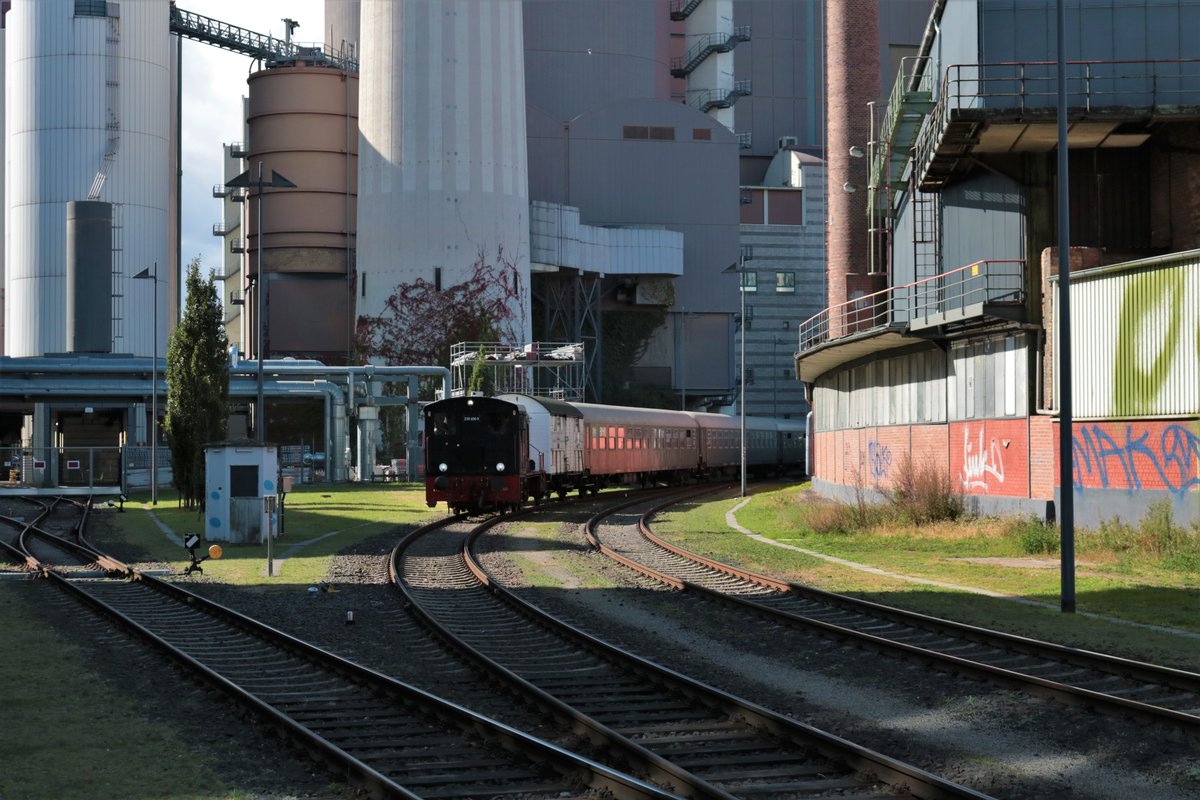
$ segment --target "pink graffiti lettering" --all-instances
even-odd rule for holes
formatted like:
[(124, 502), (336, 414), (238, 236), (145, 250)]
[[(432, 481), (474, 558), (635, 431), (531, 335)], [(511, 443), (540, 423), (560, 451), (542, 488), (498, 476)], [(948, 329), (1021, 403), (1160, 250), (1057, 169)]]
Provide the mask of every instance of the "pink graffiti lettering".
[(1005, 482), (1005, 472), (1001, 445), (995, 438), (991, 439), (989, 446), (985, 449), (984, 442), (984, 430), (979, 430), (978, 445), (972, 444), (968, 431), (964, 429), (964, 454), (962, 483), (964, 490), (970, 491), (974, 489), (989, 490), (987, 476), (990, 476), (1000, 483)]

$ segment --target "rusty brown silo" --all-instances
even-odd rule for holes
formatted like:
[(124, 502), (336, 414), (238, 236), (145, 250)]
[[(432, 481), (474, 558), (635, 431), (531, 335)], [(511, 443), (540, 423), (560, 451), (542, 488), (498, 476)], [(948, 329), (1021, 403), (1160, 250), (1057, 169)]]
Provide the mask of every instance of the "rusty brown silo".
[[(295, 184), (295, 188), (265, 188), (262, 212), (262, 261), (267, 280), (264, 296), (264, 351), (268, 357), (297, 356), (319, 358), (329, 363), (347, 363), (352, 339), (354, 262), (357, 206), (358, 75), (335, 68), (300, 64), (262, 70), (249, 76), (248, 147), (247, 165), (252, 182), (257, 180), (260, 160), (264, 182), (270, 183), (274, 172)], [(246, 275), (256, 276), (258, 253), (258, 201), (256, 188), (250, 188), (246, 204)], [(255, 300), (248, 296), (249, 341), (256, 339)]]
[[(879, 0), (829, 0), (826, 13), (826, 92), (828, 209), (827, 248), (828, 306), (832, 307), (875, 290), (874, 277), (870, 275), (866, 206), (867, 187), (869, 179), (867, 159), (851, 157), (849, 149), (853, 146), (865, 152), (872, 138), (868, 103), (877, 100), (880, 86)], [(835, 315), (831, 320), (831, 326), (839, 323)], [(830, 330), (831, 335), (844, 333), (840, 330)]]

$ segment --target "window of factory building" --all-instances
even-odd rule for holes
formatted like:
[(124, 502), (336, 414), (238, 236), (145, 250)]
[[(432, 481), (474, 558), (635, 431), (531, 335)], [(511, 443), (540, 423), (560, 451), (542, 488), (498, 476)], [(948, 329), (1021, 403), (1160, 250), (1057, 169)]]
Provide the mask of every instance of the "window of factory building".
[(84, 17), (107, 17), (107, 4), (106, 0), (75, 0), (75, 16)]
[(675, 141), (675, 128), (667, 126), (624, 125), (623, 130), (623, 139), (630, 139), (670, 141)]
[(753, 293), (757, 292), (757, 273), (752, 271), (746, 271), (741, 273), (742, 275), (742, 287), (744, 292), (749, 293)]
[(700, 140), (707, 141), (711, 140), (711, 129), (705, 128), (693, 128), (693, 140)]
[(776, 277), (776, 286), (775, 291), (778, 293), (795, 293), (795, 271), (780, 271), (775, 273)]

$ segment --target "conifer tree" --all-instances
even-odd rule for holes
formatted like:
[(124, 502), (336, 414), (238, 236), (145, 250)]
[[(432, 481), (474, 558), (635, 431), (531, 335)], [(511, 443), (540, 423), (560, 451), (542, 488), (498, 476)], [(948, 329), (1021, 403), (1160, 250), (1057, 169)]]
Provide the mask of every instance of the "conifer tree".
[(167, 397), (165, 428), (171, 452), (175, 485), (184, 508), (196, 508), (202, 504), (205, 476), (203, 448), (205, 444), (225, 439), (228, 428), (229, 365), (227, 356), (228, 342), (224, 328), (223, 311), (213, 278), (201, 279), (200, 260), (197, 256), (188, 266), (186, 281), (186, 303), (182, 318), (169, 340), (166, 369)]

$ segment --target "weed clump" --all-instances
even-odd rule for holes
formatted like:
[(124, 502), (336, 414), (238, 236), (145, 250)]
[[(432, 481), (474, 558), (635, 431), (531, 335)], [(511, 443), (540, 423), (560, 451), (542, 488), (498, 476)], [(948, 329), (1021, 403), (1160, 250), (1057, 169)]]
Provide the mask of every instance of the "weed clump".
[(1193, 570), (1200, 567), (1200, 526), (1194, 524), (1190, 529), (1175, 522), (1170, 499), (1163, 499), (1152, 504), (1138, 525), (1132, 525), (1117, 517), (1101, 521), (1098, 530), (1085, 532), (1080, 539), (1081, 550), (1111, 553), (1115, 555), (1154, 559), (1184, 569)]
[(905, 452), (899, 462), (890, 495), (891, 504), (899, 519), (912, 524), (920, 525), (941, 521), (954, 521), (964, 516), (965, 504), (962, 495), (956, 491), (948, 472), (942, 471), (934, 464), (925, 460), (915, 463), (909, 453)]
[(883, 498), (885, 502), (872, 502), (867, 498), (870, 492), (858, 472), (852, 484), (854, 494), (851, 502), (819, 504), (808, 510), (806, 522), (813, 531), (819, 533), (853, 533), (891, 525), (925, 525), (936, 522), (957, 520), (965, 516), (965, 505), (962, 495), (956, 491), (949, 474), (926, 460), (916, 465), (906, 452), (898, 462), (891, 489), (876, 486), (872, 494)]

